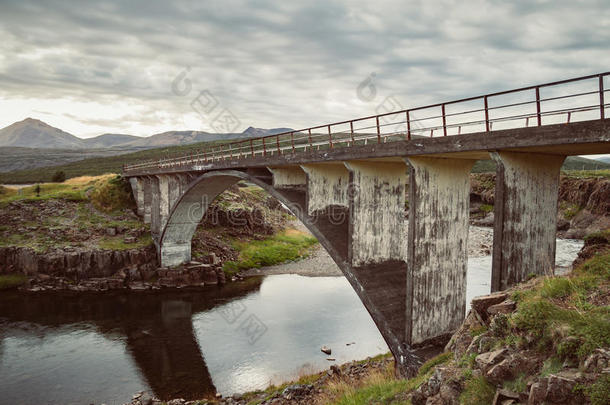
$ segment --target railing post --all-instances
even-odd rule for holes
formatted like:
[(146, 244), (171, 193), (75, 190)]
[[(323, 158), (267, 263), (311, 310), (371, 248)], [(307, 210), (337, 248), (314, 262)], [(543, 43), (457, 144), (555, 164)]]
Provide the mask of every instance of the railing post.
[(377, 137), (378, 143), (381, 143), (380, 131), (379, 116), (376, 117), (376, 121)]
[(600, 100), (600, 119), (604, 120), (605, 116), (605, 110), (604, 91), (604, 87), (603, 82), (604, 76), (600, 74), (599, 78), (599, 82)]
[(444, 132), (444, 136), (447, 136), (446, 118), (445, 111), (445, 104), (442, 104), (441, 106), (442, 116), (443, 128)]
[(540, 91), (539, 87), (537, 87), (535, 88), (536, 94), (536, 102), (537, 114), (537, 118), (538, 126), (540, 126), (542, 125), (541, 116), (541, 112), (540, 95)]
[(250, 139), (250, 148), (252, 157), (254, 157), (254, 152), (253, 141), (254, 140)]
[(295, 133), (291, 132), (291, 142), (293, 155), (295, 152), (294, 135), (294, 134)]
[(260, 138), (262, 139), (263, 151), (263, 156), (266, 156), (266, 151), (265, 138), (263, 137), (264, 138)]
[(311, 129), (308, 129), (308, 138), (309, 142), (310, 150), (311, 151), (313, 147), (312, 144), (312, 142)]
[(326, 127), (328, 128), (329, 142), (329, 146), (332, 150), (333, 146), (332, 135), (331, 130), (331, 126), (329, 125)]
[(410, 140), (411, 138), (410, 118), (410, 114), (408, 109), (406, 112), (407, 134), (407, 139)]
[(231, 144), (228, 144), (229, 152), (230, 156), (230, 160), (234, 159), (233, 158), (232, 149)]
[(276, 134), (276, 140), (278, 155), (282, 154), (281, 153), (279, 137), (279, 133), (277, 136)]
[(354, 134), (353, 121), (350, 121), (350, 128), (351, 138), (352, 144), (350, 145), (354, 146), (355, 145)]
[(484, 104), (485, 120), (486, 132), (490, 132), (489, 112), (488, 107), (488, 96), (484, 96)]

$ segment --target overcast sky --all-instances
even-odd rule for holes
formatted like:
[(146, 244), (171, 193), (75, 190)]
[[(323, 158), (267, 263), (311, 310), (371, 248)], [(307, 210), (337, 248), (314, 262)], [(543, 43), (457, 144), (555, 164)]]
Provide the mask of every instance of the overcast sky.
[[(610, 70), (610, 10), (607, 0), (593, 1), (434, 1), (302, 1), (128, 1), (0, 0), (0, 128), (27, 117), (34, 117), (79, 136), (87, 137), (107, 132), (146, 135), (174, 129), (214, 130), (213, 119), (219, 114), (233, 114), (238, 132), (250, 126), (298, 128), (372, 114), (385, 97), (392, 95), (407, 107)], [(370, 77), (377, 93), (359, 97), (358, 86)]]

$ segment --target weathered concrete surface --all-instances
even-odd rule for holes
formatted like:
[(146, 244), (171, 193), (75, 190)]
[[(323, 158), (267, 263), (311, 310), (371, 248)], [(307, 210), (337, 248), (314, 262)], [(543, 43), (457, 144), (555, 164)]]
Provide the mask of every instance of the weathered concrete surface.
[(449, 334), (459, 327), (465, 315), (466, 295), (467, 247), (469, 212), (470, 171), (475, 162), (471, 160), (418, 157), (412, 157), (407, 159), (411, 167), (411, 175), (409, 187), (409, 228), (408, 237), (406, 313), (406, 341), (410, 344), (416, 344), (441, 335)]
[(407, 180), (407, 165), (403, 162), (376, 162), (350, 161), (345, 163), (350, 172), (350, 236), (349, 262), (355, 267), (392, 260), (404, 260), (406, 256), (405, 245), (406, 228), (405, 187)]
[(155, 241), (159, 239), (160, 234), (162, 230), (161, 223), (161, 194), (159, 188), (159, 180), (157, 176), (150, 176), (150, 181), (152, 193), (151, 202), (151, 223), (151, 235)]
[(348, 189), (349, 183), (349, 172), (342, 162), (335, 162), (327, 164), (310, 164), (301, 166), (307, 175), (307, 209), (309, 215), (313, 215), (315, 211), (323, 210), (330, 206), (349, 207)]
[(142, 178), (135, 177), (131, 177), (129, 180), (132, 190), (137, 209), (137, 215), (143, 218), (144, 214), (144, 187)]
[(144, 194), (143, 195), (143, 208), (144, 222), (150, 225), (151, 221), (151, 213), (153, 193), (153, 184), (151, 178), (147, 176), (142, 177)]
[(166, 226), (161, 236), (159, 245), (160, 255), (160, 262), (162, 266), (172, 266), (184, 263), (191, 260), (191, 241), (196, 228), (212, 201), (227, 188), (236, 183), (240, 179), (229, 176), (215, 176), (191, 185), (180, 198), (171, 213)]
[(306, 174), (300, 166), (288, 166), (284, 167), (268, 167), (268, 170), (273, 173), (273, 186), (276, 188), (287, 188), (302, 187), (306, 185), (307, 181)]
[(157, 179), (159, 192), (159, 228), (161, 232), (167, 223), (170, 214), (169, 181), (170, 175), (157, 175)]
[(527, 278), (529, 274), (543, 275), (551, 273), (554, 266), (555, 254), (555, 242), (560, 168), (566, 156), (511, 152), (499, 152), (493, 155), (497, 168), (494, 212), (495, 218), (492, 275), (492, 291), (503, 290)]

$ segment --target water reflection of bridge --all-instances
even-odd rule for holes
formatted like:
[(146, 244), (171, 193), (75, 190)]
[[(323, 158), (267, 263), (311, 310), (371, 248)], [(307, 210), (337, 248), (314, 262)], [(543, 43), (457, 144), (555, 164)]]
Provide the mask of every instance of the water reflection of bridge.
[[(251, 278), (242, 283), (234, 283), (218, 288), (207, 288), (203, 290), (187, 290), (167, 292), (134, 293), (122, 292), (102, 294), (78, 294), (46, 293), (38, 294), (4, 293), (0, 302), (0, 317), (12, 322), (27, 322), (54, 329), (68, 324), (83, 323), (94, 325), (101, 334), (124, 338), (127, 348), (143, 377), (157, 396), (162, 399), (179, 397), (193, 399), (213, 396), (216, 391), (193, 329), (192, 316), (260, 289), (261, 279)], [(0, 360), (2, 355), (3, 339), (0, 333)]]

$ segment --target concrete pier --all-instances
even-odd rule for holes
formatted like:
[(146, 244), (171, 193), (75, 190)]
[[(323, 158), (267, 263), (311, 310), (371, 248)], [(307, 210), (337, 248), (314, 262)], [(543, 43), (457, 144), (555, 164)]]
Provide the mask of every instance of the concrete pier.
[(502, 152), (492, 154), (497, 166), (494, 212), (495, 216), (492, 279), (492, 291), (503, 290), (527, 278), (529, 274), (539, 275), (552, 274), (555, 261), (555, 250), (559, 180), (560, 168), (566, 156), (534, 153)]
[(470, 171), (475, 162), (473, 160), (419, 157), (407, 158), (410, 165), (408, 253), (407, 257), (406, 340), (409, 344), (419, 343), (435, 337), (452, 333), (462, 323), (465, 313), (466, 295), (467, 245), (469, 218)]
[(405, 199), (405, 188), (407, 181), (407, 167), (404, 162), (372, 162), (350, 161), (345, 163), (350, 173), (350, 205), (349, 260), (354, 267), (391, 260), (404, 260), (406, 256), (405, 245), (406, 228), (405, 216), (406, 212)]
[(331, 206), (338, 206), (347, 209), (349, 206), (349, 172), (343, 163), (330, 162), (325, 164), (310, 164), (301, 166), (307, 175), (307, 211), (309, 215), (314, 215), (315, 211), (323, 210)]

